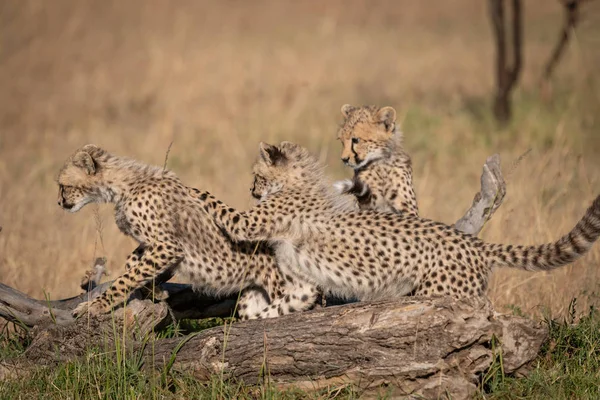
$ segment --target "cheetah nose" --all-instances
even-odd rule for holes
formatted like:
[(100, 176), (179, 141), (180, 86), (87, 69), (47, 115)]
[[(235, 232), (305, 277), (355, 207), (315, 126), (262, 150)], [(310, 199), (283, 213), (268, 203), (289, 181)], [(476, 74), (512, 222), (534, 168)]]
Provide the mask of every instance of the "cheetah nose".
[(343, 157), (340, 159), (344, 162), (342, 163), (348, 163), (349, 159), (349, 157)]

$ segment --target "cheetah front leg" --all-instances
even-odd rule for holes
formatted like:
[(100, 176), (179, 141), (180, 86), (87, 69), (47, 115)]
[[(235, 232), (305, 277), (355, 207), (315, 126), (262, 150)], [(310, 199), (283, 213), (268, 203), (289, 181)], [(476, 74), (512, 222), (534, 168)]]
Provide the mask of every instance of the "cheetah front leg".
[(155, 279), (160, 275), (166, 272), (180, 263), (183, 258), (183, 254), (176, 245), (169, 243), (159, 243), (146, 247), (142, 253), (139, 246), (129, 257), (126, 266), (127, 271), (121, 276), (114, 281), (110, 288), (100, 296), (90, 302), (82, 302), (73, 312), (73, 316), (77, 317), (87, 312), (93, 315), (108, 313), (115, 306), (120, 304), (127, 299), (130, 293)]
[(144, 244), (140, 244), (133, 252), (129, 254), (125, 263), (125, 267), (126, 271), (128, 271), (136, 265), (143, 255), (146, 249), (146, 245)]
[(269, 209), (262, 203), (247, 211), (241, 212), (230, 207), (207, 192), (205, 192), (199, 197), (203, 204), (204, 210), (209, 213), (219, 227), (224, 230), (233, 241), (264, 241), (276, 238), (277, 234), (281, 231), (280, 227), (291, 223), (291, 216), (279, 216), (275, 219)]
[(405, 215), (418, 217), (419, 214), (416, 197), (412, 182), (412, 172), (403, 171), (403, 179), (405, 184), (400, 188), (393, 188), (385, 187), (383, 195), (392, 212)]
[[(146, 249), (147, 245), (145, 243), (141, 243), (132, 253), (130, 253), (126, 261), (125, 266), (126, 271), (128, 271), (135, 266), (139, 260), (143, 255)], [(148, 293), (152, 293), (152, 297), (154, 300), (165, 301), (168, 297), (168, 292), (161, 290), (159, 286), (153, 285), (146, 285)], [(169, 278), (164, 280), (171, 279)]]

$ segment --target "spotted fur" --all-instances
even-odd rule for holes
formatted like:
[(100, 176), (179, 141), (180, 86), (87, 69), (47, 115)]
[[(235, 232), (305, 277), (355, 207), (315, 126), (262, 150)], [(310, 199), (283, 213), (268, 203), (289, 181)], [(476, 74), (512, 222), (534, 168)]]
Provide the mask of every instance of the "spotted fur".
[(105, 313), (125, 300), (130, 292), (160, 277), (168, 278), (177, 270), (194, 285), (195, 289), (219, 295), (233, 294), (243, 290), (238, 308), (240, 317), (244, 319), (273, 317), (297, 310), (309, 309), (315, 303), (317, 292), (313, 286), (293, 280), (291, 276), (282, 274), (277, 267), (272, 248), (263, 243), (233, 242), (217, 227), (212, 219), (203, 209), (199, 190), (185, 186), (173, 172), (125, 158), (112, 155), (93, 145), (86, 145), (69, 158), (58, 175), (59, 193), (58, 204), (67, 211), (76, 212), (88, 203), (111, 203), (115, 205), (115, 219), (119, 229), (139, 243), (138, 248), (130, 254), (126, 262), (126, 270), (104, 294), (89, 303), (83, 303), (75, 312), (76, 316), (88, 311), (93, 314)]
[(285, 141), (277, 147), (261, 143), (261, 156), (254, 167), (255, 179), (260, 179), (268, 195), (249, 211), (241, 212), (227, 206), (205, 193), (200, 196), (205, 203), (204, 207), (234, 240), (269, 241), (274, 244), (280, 268), (285, 273), (341, 296), (372, 300), (409, 295), (449, 295), (457, 297), (485, 296), (491, 267), (510, 267), (534, 271), (553, 269), (572, 262), (583, 255), (600, 236), (600, 195), (574, 229), (556, 242), (539, 246), (522, 246), (491, 244), (441, 223), (406, 214), (384, 213), (371, 210), (353, 210), (344, 196), (336, 197), (330, 185), (323, 179), (322, 166), (302, 147)]
[(347, 193), (355, 195), (361, 209), (369, 209), (394, 212), (418, 216), (418, 206), (413, 185), (411, 157), (405, 152), (402, 142), (403, 136), (396, 123), (396, 111), (391, 107), (380, 108), (373, 106), (367, 106), (357, 107), (346, 104), (341, 109), (344, 121), (338, 132), (338, 138), (343, 146), (341, 158), (343, 162), (354, 170), (354, 176), (352, 180), (342, 181), (334, 184), (341, 193)]

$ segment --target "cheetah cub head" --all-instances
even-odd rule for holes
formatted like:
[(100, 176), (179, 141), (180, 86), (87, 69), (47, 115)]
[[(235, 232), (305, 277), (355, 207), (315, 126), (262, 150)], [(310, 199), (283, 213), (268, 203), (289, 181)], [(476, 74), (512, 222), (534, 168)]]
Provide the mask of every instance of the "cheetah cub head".
[(254, 182), (251, 191), (252, 196), (259, 201), (264, 199), (271, 195), (286, 189), (297, 187), (305, 187), (310, 184), (319, 182), (322, 175), (322, 168), (316, 159), (304, 148), (296, 144), (289, 142), (283, 142), (277, 146), (261, 142), (259, 146), (259, 156), (253, 167)]
[(58, 201), (58, 205), (65, 210), (72, 212), (76, 212), (90, 202), (102, 202), (102, 191), (99, 184), (101, 179), (101, 167), (99, 163), (100, 157), (105, 154), (104, 150), (90, 144), (78, 149), (66, 162), (60, 171), (57, 180), (59, 186)]
[(354, 169), (359, 169), (370, 163), (389, 156), (390, 152), (390, 142), (396, 138), (401, 139), (401, 134), (396, 126), (396, 111), (391, 107), (380, 108), (373, 106), (367, 106), (357, 107), (347, 104), (340, 109), (345, 120), (338, 131), (338, 138), (343, 146), (341, 158), (344, 163)]

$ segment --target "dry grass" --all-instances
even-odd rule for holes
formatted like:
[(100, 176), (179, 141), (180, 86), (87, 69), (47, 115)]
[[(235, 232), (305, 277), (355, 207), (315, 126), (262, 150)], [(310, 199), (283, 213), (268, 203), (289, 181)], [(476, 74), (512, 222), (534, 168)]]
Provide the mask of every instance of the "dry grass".
[[(406, 146), (413, 155), (417, 192), (423, 216), (453, 223), (467, 207), (477, 189), (481, 167), (487, 155), (499, 151), (506, 168), (530, 147), (532, 151), (508, 177), (508, 199), (482, 233), (485, 240), (529, 244), (553, 240), (573, 226), (600, 189), (600, 72), (600, 12), (596, 1), (591, 4), (555, 80), (554, 96), (542, 102), (536, 94), (536, 80), (553, 45), (561, 19), (558, 2), (527, 0), (525, 68), (512, 126), (500, 131), (491, 123), (487, 109), (492, 89), (492, 47), (485, 3), (479, 0), (437, 1), (427, 6), (411, 1), (248, 2), (148, 1), (38, 1), (10, 0), (0, 4), (0, 227), (0, 280), (39, 298), (45, 290), (54, 298), (78, 293), (78, 281), (95, 256), (107, 256), (112, 278), (121, 272), (126, 255), (135, 245), (116, 230), (109, 207), (88, 207), (73, 216), (57, 207), (55, 177), (63, 161), (76, 148), (90, 141), (115, 152), (162, 166), (169, 142), (173, 141), (168, 164), (187, 184), (210, 190), (236, 207), (249, 206), (250, 167), (259, 141), (295, 140), (326, 157), (333, 177), (349, 175), (339, 161), (340, 146), (334, 140), (342, 103), (394, 105), (404, 119)], [(514, 304), (529, 312), (547, 305), (555, 314), (564, 310), (573, 296), (579, 296), (581, 306), (596, 302), (600, 279), (600, 245), (577, 264), (549, 273), (495, 272), (490, 293), (497, 305)]]

